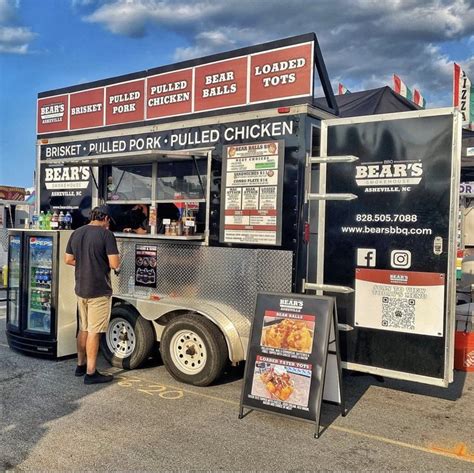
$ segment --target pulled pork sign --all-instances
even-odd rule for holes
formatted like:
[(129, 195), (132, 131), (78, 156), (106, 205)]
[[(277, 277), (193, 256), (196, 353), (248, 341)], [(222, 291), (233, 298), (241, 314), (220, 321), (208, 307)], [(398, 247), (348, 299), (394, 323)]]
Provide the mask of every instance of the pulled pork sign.
[(313, 98), (313, 82), (315, 38), (312, 34), (298, 37), (187, 62), (133, 74), (120, 80), (112, 79), (56, 91), (39, 94), (37, 113), (37, 134), (43, 134), (116, 125), (235, 107), (287, 99)]

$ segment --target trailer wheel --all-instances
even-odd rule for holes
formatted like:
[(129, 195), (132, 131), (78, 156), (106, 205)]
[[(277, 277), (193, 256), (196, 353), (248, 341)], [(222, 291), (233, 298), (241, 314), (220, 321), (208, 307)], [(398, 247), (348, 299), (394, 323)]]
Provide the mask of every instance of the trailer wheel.
[(209, 320), (196, 314), (188, 313), (174, 319), (166, 325), (160, 344), (160, 350), (163, 361), (167, 369), (174, 378), (180, 381), (197, 386), (206, 386), (210, 384), (221, 375), (227, 360), (227, 347), (224, 337), (218, 328)]
[(117, 306), (112, 309), (110, 322), (107, 331), (101, 338), (101, 350), (104, 356), (113, 366), (125, 369), (133, 369), (138, 367), (149, 355), (155, 340), (153, 328), (151, 324), (133, 310), (124, 306)]

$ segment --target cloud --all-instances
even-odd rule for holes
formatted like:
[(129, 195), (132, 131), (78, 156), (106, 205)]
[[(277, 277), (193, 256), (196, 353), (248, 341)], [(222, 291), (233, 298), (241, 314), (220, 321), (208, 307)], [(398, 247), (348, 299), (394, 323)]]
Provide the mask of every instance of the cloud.
[(35, 36), (28, 28), (20, 27), (6, 27), (0, 26), (0, 53), (4, 53), (23, 54), (27, 53), (29, 44)]
[(472, 72), (474, 57), (466, 46), (474, 44), (474, 0), (393, 0), (386, 2), (375, 0), (241, 0), (230, 1), (204, 0), (189, 1), (178, 0), (98, 0), (97, 7), (83, 19), (101, 25), (112, 33), (136, 38), (145, 36), (151, 32), (174, 31), (189, 44), (176, 49), (174, 56), (177, 61), (193, 58), (307, 32), (317, 32), (330, 77), (343, 82), (349, 81), (354, 90), (391, 84), (392, 73), (397, 73), (410, 87), (417, 86), (432, 103), (450, 102), (452, 62), (443, 51), (443, 45), (464, 44), (465, 51), (462, 63), (466, 71)]
[(4, 53), (15, 54), (26, 54), (28, 51), (29, 45), (36, 35), (29, 27), (21, 26), (18, 25), (18, 21), (17, 12), (20, 4), (19, 0), (0, 0), (0, 54)]

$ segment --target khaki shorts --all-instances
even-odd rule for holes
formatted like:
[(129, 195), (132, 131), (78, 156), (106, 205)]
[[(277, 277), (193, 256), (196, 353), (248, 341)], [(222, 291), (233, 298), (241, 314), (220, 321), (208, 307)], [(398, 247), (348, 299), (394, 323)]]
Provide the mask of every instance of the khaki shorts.
[(92, 333), (102, 333), (107, 331), (111, 310), (111, 296), (104, 296), (93, 298), (82, 298), (77, 296), (79, 315), (79, 330)]

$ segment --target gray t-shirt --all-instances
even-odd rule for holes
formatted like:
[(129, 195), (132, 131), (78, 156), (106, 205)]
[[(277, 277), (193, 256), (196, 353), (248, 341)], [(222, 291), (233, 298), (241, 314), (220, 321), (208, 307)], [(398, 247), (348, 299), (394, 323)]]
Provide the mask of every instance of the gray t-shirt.
[(110, 279), (110, 268), (108, 260), (108, 255), (118, 255), (119, 253), (115, 237), (111, 231), (100, 226), (90, 225), (86, 225), (74, 231), (69, 240), (66, 249), (66, 253), (73, 255), (76, 261), (75, 266), (75, 291), (78, 296), (84, 298), (92, 298), (111, 295), (112, 291)]

